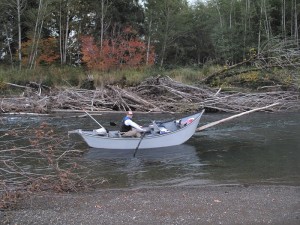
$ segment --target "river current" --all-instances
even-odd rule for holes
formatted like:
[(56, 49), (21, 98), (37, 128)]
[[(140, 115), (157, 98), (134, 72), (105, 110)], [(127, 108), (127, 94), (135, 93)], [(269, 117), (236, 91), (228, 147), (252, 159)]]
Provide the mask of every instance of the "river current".
[[(110, 150), (89, 148), (80, 138), (75, 135), (68, 136), (67, 131), (77, 129), (94, 129), (99, 127), (90, 117), (74, 117), (70, 114), (57, 114), (49, 116), (28, 116), (2, 115), (0, 135), (17, 126), (26, 129), (30, 127), (36, 127), (45, 122), (53, 126), (54, 131), (67, 138), (76, 148), (85, 152), (73, 160), (82, 165), (88, 165), (91, 170), (90, 176), (97, 178), (101, 177), (107, 181), (98, 186), (102, 188), (128, 188), (158, 186), (175, 186), (217, 184), (257, 184), (300, 185), (300, 113), (271, 113), (257, 112), (234, 119), (207, 129), (194, 135), (189, 141), (182, 145), (165, 148), (138, 150), (137, 155), (133, 158), (133, 150)], [(134, 120), (140, 124), (148, 124), (153, 120), (163, 120), (177, 117), (182, 115), (170, 114), (136, 114)], [(119, 113), (103, 113), (94, 116), (102, 125), (112, 130), (117, 128), (109, 126), (110, 121), (118, 123), (124, 115)], [(205, 113), (200, 122), (200, 126), (230, 116), (225, 113)]]

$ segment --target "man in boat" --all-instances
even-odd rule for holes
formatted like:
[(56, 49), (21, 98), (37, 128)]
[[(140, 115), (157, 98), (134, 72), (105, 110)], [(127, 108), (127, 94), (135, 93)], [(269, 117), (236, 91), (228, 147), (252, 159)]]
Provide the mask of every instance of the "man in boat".
[(145, 130), (140, 126), (132, 120), (133, 116), (133, 112), (132, 111), (128, 111), (125, 117), (123, 118), (120, 131), (123, 137), (141, 137), (141, 132), (146, 132), (146, 130)]

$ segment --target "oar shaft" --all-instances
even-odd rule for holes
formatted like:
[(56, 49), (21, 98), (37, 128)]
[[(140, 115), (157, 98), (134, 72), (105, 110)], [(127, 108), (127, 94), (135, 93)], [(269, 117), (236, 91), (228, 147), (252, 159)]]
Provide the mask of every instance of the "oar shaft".
[(134, 152), (133, 157), (135, 157), (138, 149), (142, 141), (145, 136), (145, 132), (144, 132), (141, 137), (137, 146)]
[(102, 128), (104, 128), (99, 122), (86, 111), (83, 111), (92, 119)]

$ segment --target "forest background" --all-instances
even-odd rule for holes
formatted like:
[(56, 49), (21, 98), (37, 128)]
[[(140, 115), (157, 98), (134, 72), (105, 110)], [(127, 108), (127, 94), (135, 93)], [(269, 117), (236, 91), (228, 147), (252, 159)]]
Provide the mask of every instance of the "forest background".
[(299, 17), (300, 3), (296, 0), (221, 0), (193, 1), (193, 5), (186, 0), (20, 0), (0, 0), (0, 7), (0, 87), (1, 91), (6, 90), (10, 84), (26, 85), (30, 82), (51, 86), (82, 86), (86, 79), (92, 79), (96, 86), (109, 84), (135, 85), (148, 76), (167, 75), (181, 82), (190, 83), (204, 83), (213, 86), (242, 86), (256, 89), (260, 86), (279, 86), (284, 89), (299, 90), (300, 83), (299, 66), (300, 61), (299, 42)]

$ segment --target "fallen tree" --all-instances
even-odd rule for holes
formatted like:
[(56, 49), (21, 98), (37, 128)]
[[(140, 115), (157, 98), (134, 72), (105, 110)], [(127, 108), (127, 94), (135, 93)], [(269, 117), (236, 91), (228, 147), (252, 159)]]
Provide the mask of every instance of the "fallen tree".
[(81, 150), (76, 150), (70, 143), (68, 139), (58, 134), (46, 123), (42, 123), (39, 127), (35, 128), (27, 127), (26, 129), (22, 128), (14, 128), (10, 129), (6, 132), (1, 134), (0, 139), (0, 210), (10, 209), (17, 203), (19, 199), (34, 192), (46, 191), (63, 192), (74, 192), (91, 188), (95, 185), (107, 181), (103, 178), (91, 179), (87, 178), (90, 172), (90, 169), (75, 162), (74, 158), (83, 153)]
[(196, 129), (196, 132), (198, 132), (202, 131), (206, 129), (222, 123), (239, 117), (242, 116), (249, 114), (254, 112), (263, 110), (268, 109), (277, 105), (279, 105), (279, 103), (275, 103), (264, 107), (257, 108), (244, 112), (240, 113), (236, 115), (231, 116), (220, 120), (209, 123), (205, 125), (201, 126)]
[(215, 80), (220, 80), (224, 81), (226, 77), (227, 78), (242, 74), (251, 72), (256, 71), (267, 71), (272, 73), (272, 69), (276, 69), (287, 70), (292, 77), (292, 79), (299, 79), (299, 73), (297, 69), (300, 65), (300, 51), (297, 43), (293, 40), (288, 40), (284, 41), (274, 38), (264, 44), (259, 52), (257, 52), (253, 49), (249, 54), (250, 54), (249, 58), (241, 62), (231, 65), (226, 65), (221, 69), (209, 75), (201, 81), (206, 84), (211, 84)]

